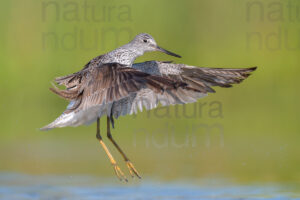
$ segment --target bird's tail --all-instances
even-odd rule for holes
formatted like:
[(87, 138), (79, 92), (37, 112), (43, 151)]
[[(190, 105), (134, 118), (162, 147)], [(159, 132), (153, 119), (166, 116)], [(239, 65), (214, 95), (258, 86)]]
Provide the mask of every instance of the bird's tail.
[(47, 131), (52, 129), (55, 128), (63, 127), (71, 125), (73, 120), (72, 120), (74, 116), (75, 115), (71, 112), (72, 113), (64, 113), (59, 116), (59, 117), (49, 124), (39, 129), (42, 131)]

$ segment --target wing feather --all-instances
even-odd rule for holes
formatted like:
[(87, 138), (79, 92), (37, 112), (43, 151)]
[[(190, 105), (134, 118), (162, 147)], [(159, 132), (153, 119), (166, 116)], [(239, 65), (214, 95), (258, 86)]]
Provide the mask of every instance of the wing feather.
[[(97, 105), (107, 105), (123, 98), (129, 97), (131, 93), (137, 93), (141, 90), (147, 88), (154, 93), (161, 93), (166, 90), (174, 90), (179, 87), (186, 87), (186, 84), (180, 81), (174, 80), (167, 77), (163, 77), (149, 74), (144, 72), (115, 63), (111, 63), (109, 64), (104, 64), (98, 67), (92, 68), (80, 84), (76, 85), (77, 90), (60, 90), (57, 88), (52, 89), (55, 93), (64, 98), (76, 102), (78, 102), (64, 112), (68, 113), (70, 109), (73, 111), (84, 110)], [(142, 110), (143, 103), (139, 103), (136, 107)]]
[(230, 87), (234, 84), (238, 84), (248, 77), (251, 73), (256, 70), (256, 67), (241, 69), (211, 68), (190, 66), (183, 64), (176, 64), (169, 62), (148, 61), (146, 62), (134, 64), (132, 67), (142, 72), (157, 76), (148, 84), (156, 88), (156, 77), (168, 77), (169, 79), (163, 81), (180, 81), (185, 83), (186, 87), (179, 87), (174, 90), (167, 89), (165, 93), (152, 92), (155, 90), (144, 89), (130, 95), (130, 96), (113, 103), (112, 110), (114, 117), (118, 117), (122, 115), (132, 114), (137, 112), (137, 107), (141, 109), (141, 105), (147, 109), (147, 110), (152, 109), (157, 107), (159, 103), (164, 106), (189, 103), (195, 102), (199, 99), (207, 95), (207, 93), (212, 93), (216, 91), (210, 87), (214, 86), (225, 87)]

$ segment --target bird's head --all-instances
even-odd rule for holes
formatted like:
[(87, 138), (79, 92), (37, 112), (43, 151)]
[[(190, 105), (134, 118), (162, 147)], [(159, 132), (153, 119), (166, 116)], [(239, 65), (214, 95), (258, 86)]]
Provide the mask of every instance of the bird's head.
[(141, 49), (144, 52), (142, 53), (154, 51), (159, 51), (167, 54), (172, 56), (181, 58), (181, 56), (164, 49), (158, 46), (156, 42), (152, 36), (146, 33), (143, 33), (139, 34), (133, 39), (131, 43), (137, 48)]

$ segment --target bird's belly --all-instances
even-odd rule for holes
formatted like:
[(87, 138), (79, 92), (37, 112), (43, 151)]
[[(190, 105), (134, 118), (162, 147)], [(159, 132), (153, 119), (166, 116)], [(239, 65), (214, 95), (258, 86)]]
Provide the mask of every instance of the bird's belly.
[(69, 124), (70, 123), (68, 126), (73, 126), (88, 125), (94, 122), (97, 118), (102, 116), (105, 115), (109, 115), (108, 110), (109, 105), (96, 105), (84, 110), (78, 111), (73, 113), (72, 119), (69, 120)]

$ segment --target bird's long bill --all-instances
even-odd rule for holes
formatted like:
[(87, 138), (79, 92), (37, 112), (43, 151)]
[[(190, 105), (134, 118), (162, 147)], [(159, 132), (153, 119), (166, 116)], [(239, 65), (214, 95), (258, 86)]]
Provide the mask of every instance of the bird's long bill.
[(171, 52), (162, 48), (158, 46), (157, 47), (156, 46), (157, 50), (172, 56), (176, 57), (181, 58), (181, 56)]

